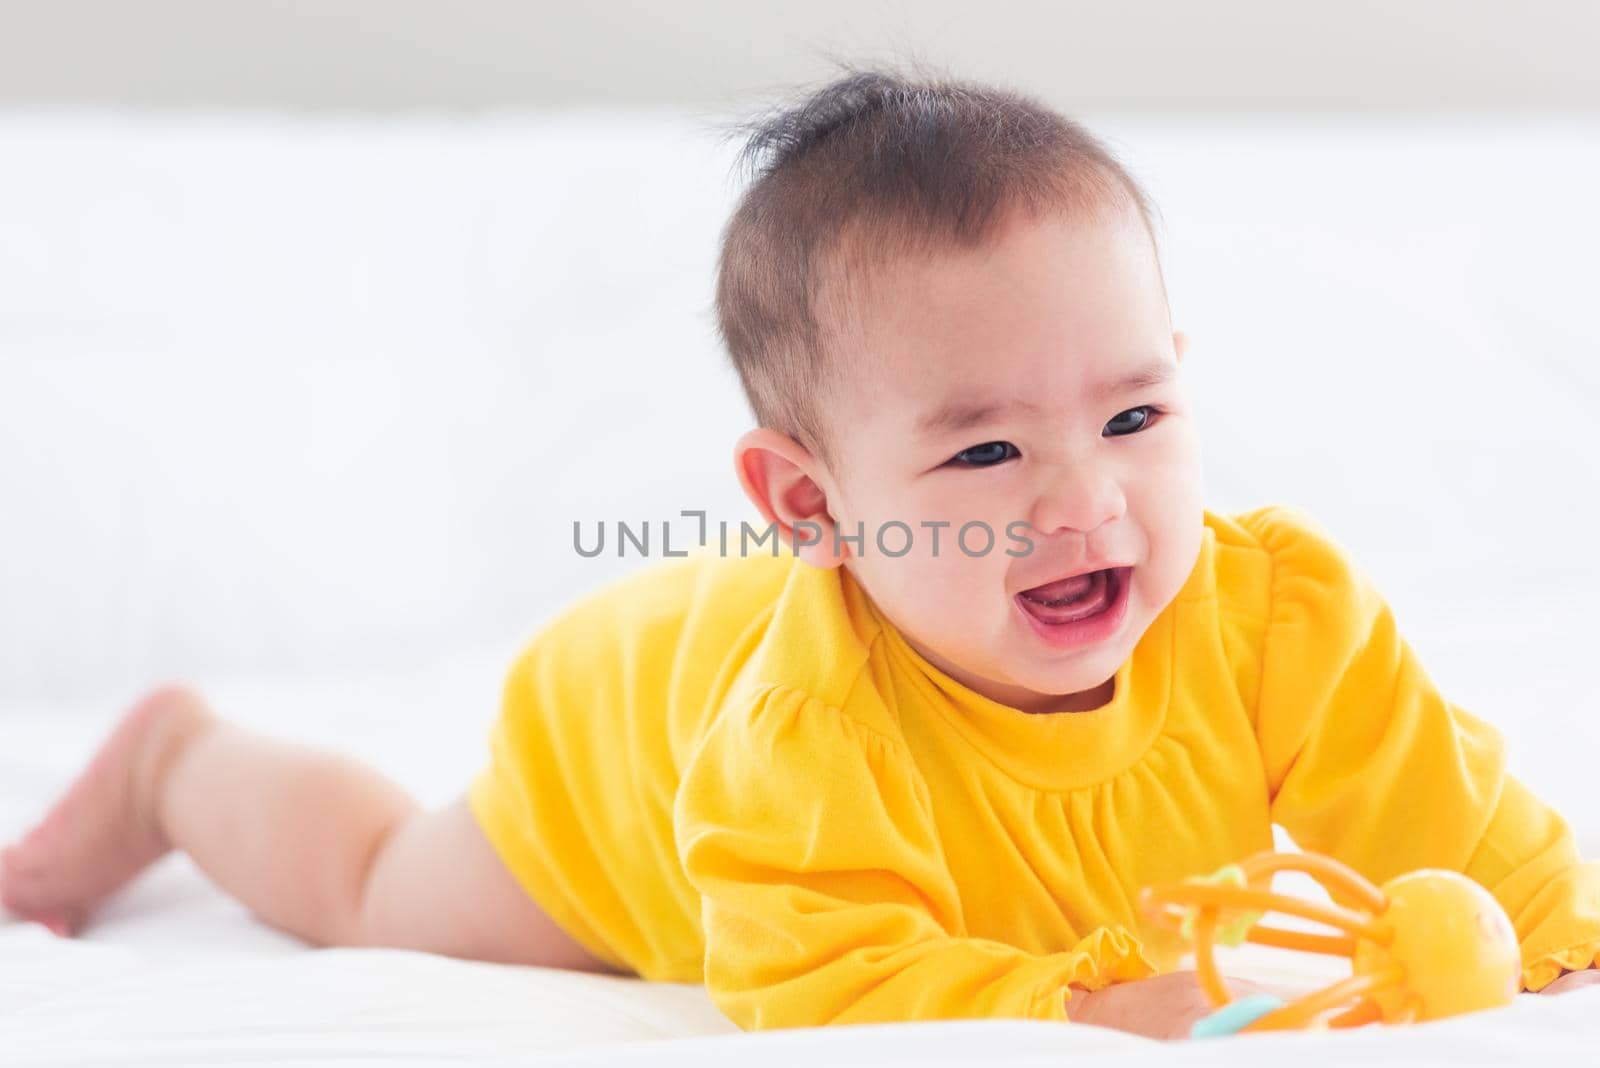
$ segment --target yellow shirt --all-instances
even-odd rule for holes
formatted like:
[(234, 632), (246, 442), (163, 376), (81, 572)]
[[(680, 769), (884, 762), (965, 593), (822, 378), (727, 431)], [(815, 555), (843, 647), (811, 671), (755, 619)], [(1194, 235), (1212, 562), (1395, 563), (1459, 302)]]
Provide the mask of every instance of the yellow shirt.
[(1523, 950), (1526, 989), (1594, 962), (1600, 946), (1600, 862), (1581, 862), (1567, 823), (1506, 772), (1501, 734), (1439, 694), (1368, 576), (1311, 516), (1291, 506), (1271, 506), (1231, 515), (1205, 511), (1202, 549), (1190, 577), (1117, 671), (1112, 702), (1095, 711), (1026, 715), (955, 682), (915, 652), (844, 570), (819, 570), (792, 557), (695, 555), (660, 563), (600, 589), (546, 624), (513, 666), (490, 740), (492, 759), (470, 787), (469, 802), (492, 844), (535, 901), (592, 952), (651, 981), (705, 982), (713, 1002), (743, 1029), (976, 1017), (1065, 1019), (1068, 982), (1091, 989), (1176, 968), (1183, 947), (1135, 907), (1140, 887), (1214, 870), (1273, 843), (1270, 824), (1281, 824), (1301, 848), (1334, 855), (1376, 882), (1424, 866), (1463, 871), (1491, 890), (1511, 916)]

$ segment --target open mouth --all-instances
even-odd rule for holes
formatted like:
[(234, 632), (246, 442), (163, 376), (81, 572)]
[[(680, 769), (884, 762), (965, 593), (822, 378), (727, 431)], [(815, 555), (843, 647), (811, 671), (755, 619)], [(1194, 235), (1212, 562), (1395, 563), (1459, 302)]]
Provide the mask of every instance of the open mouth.
[(1117, 576), (1114, 569), (1105, 569), (1067, 579), (1061, 580), (1023, 591), (1019, 596), (1028, 601), (1028, 610), (1043, 621), (1058, 623), (1071, 622), (1097, 614), (1109, 607), (1116, 597)]
[(1035, 631), (1052, 644), (1066, 646), (1096, 641), (1108, 637), (1119, 626), (1125, 611), (1132, 567), (1121, 567), (1102, 570), (1046, 584), (1023, 591), (1014, 597), (1016, 603)]

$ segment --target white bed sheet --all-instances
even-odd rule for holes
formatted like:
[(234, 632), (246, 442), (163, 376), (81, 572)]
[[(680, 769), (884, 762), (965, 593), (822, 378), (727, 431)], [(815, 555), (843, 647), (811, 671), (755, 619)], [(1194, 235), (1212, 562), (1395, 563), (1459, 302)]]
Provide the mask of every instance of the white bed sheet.
[[(109, 1063), (165, 1065), (405, 1063), (409, 1064), (740, 1065), (919, 1063), (1046, 1065), (1092, 1056), (1096, 1063), (1282, 1065), (1286, 1059), (1394, 1064), (1521, 1064), (1543, 1057), (1561, 1063), (1591, 1063), (1600, 1040), (1600, 990), (1587, 989), (1556, 997), (1523, 995), (1512, 1007), (1408, 1027), (1370, 1027), (1336, 1032), (1278, 1034), (1164, 1044), (1100, 1027), (1030, 1021), (941, 1021), (739, 1033), (718, 1015), (698, 987), (459, 960), (400, 950), (329, 949), (282, 954), (223, 951), (162, 956), (98, 941), (68, 942), (27, 924), (0, 928), (0, 1050), (8, 1064), (83, 1066)], [(1249, 947), (1224, 953), (1225, 968), (1291, 992), (1307, 990), (1337, 974), (1318, 960)]]

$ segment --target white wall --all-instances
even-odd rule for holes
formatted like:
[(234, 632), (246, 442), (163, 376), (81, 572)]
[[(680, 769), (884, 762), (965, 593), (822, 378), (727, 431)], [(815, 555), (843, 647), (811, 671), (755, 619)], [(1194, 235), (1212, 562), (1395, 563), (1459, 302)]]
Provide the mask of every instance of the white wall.
[(830, 74), (829, 49), (856, 58), (917, 55), (971, 76), (1012, 82), (1071, 110), (1403, 110), (1600, 109), (1600, 73), (1593, 54), (1600, 37), (1600, 5), (1586, 0), (1363, 0), (1288, 3), (1281, 0), (1068, 0), (1064, 2), (811, 0), (805, 4), (720, 0), (549, 3), (532, 0), (288, 0), (222, 3), (215, 0), (0, 0), (0, 105), (81, 104), (351, 108), (698, 105), (716, 108)]

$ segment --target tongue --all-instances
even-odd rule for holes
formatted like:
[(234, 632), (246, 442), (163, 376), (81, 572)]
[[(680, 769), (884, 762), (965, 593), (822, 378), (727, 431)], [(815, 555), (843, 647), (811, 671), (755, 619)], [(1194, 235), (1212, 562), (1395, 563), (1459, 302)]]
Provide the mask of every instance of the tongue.
[[(1026, 591), (1021, 595), (1027, 610), (1034, 618), (1048, 624), (1063, 624), (1075, 622), (1098, 614), (1108, 606), (1111, 592), (1107, 572), (1101, 571), (1088, 576), (1059, 581)], [(1041, 596), (1047, 593), (1056, 595), (1047, 603)], [(1062, 600), (1076, 593), (1082, 593), (1073, 600)]]
[(1090, 592), (1098, 580), (1098, 572), (1060, 580), (1026, 590), (1022, 595), (1029, 599), (1040, 602), (1057, 601), (1067, 598), (1081, 596)]

